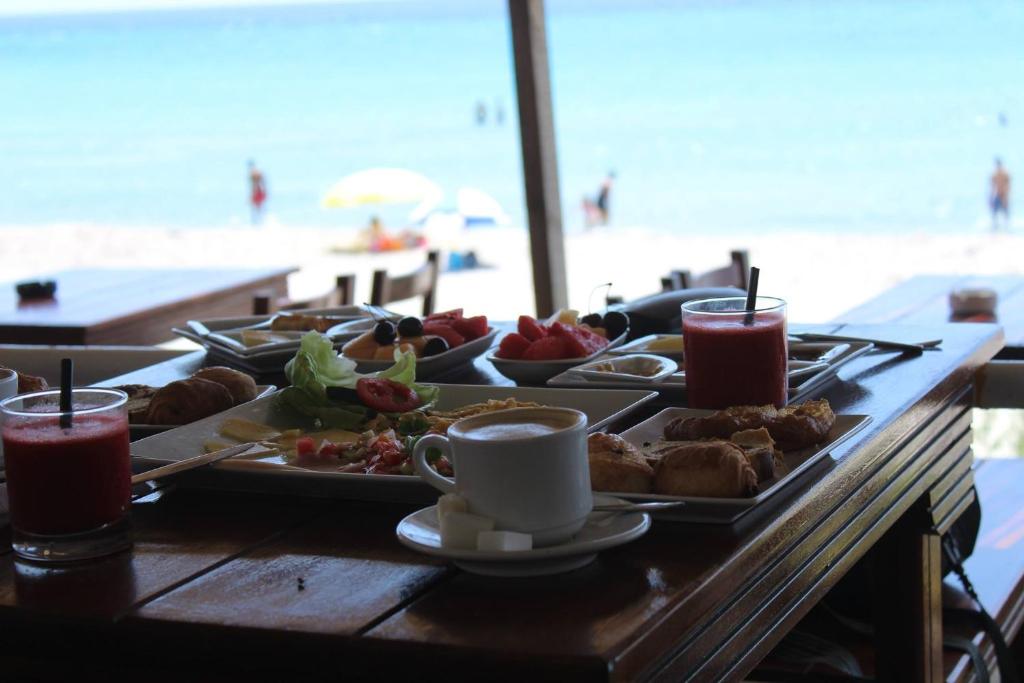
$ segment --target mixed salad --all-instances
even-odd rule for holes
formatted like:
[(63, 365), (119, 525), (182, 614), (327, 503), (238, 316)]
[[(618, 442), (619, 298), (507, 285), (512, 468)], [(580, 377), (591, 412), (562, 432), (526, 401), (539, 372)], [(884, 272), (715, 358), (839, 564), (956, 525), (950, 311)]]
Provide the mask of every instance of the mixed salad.
[[(354, 361), (337, 354), (330, 339), (319, 332), (309, 332), (302, 339), (296, 356), (286, 364), (285, 373), (292, 385), (278, 394), (279, 405), (311, 418), (316, 428), (328, 431), (295, 437), (292, 447), (283, 449), (286, 459), (300, 466), (320, 466), (336, 464), (341, 471), (387, 474), (412, 474), (411, 454), (417, 440), (433, 428), (432, 422), (425, 412), (437, 399), (438, 387), (418, 385), (415, 381), (416, 358), (413, 352), (396, 350), (394, 356), (395, 364), (386, 370), (369, 374), (358, 374)], [(451, 464), (438, 452), (428, 457), (442, 474), (451, 474)]]

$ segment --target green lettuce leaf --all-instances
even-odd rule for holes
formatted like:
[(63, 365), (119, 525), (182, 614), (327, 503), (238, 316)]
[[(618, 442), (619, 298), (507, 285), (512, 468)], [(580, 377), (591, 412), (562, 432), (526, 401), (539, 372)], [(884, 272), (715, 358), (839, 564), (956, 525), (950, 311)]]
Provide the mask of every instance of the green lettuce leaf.
[(293, 410), (317, 420), (327, 428), (358, 429), (368, 416), (368, 409), (360, 404), (329, 400), (326, 392), (327, 386), (354, 388), (361, 377), (376, 377), (391, 380), (408, 386), (420, 396), (423, 408), (437, 400), (438, 388), (421, 386), (415, 383), (415, 353), (395, 351), (393, 366), (378, 373), (364, 375), (356, 372), (356, 362), (337, 354), (329, 337), (316, 332), (310, 332), (303, 336), (295, 357), (285, 365), (285, 374), (292, 385), (278, 394), (278, 402)]

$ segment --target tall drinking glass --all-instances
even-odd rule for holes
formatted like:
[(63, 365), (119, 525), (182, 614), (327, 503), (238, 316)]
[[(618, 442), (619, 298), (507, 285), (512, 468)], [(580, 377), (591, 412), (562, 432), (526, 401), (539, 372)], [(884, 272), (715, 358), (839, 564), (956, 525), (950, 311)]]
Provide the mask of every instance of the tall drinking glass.
[(89, 388), (72, 390), (72, 413), (61, 413), (58, 390), (36, 392), (6, 399), (0, 405), (13, 549), (22, 558), (43, 562), (74, 561), (107, 555), (131, 546), (129, 513), (131, 482), (126, 394), (118, 390)]
[(787, 399), (787, 358), (786, 304), (783, 300), (769, 297), (756, 297), (754, 312), (745, 311), (746, 299), (741, 297), (690, 301), (682, 305), (682, 329), (684, 340), (684, 358), (688, 403), (691, 408), (720, 409), (735, 405), (772, 405), (783, 408)]

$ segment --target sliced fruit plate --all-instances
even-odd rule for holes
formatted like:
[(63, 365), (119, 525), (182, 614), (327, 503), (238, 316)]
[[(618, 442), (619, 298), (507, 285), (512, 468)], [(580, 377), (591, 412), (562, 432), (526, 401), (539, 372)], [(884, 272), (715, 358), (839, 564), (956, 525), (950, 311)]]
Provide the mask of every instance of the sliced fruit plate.
[(490, 348), (498, 331), (489, 325), (486, 315), (465, 316), (462, 309), (454, 309), (419, 318), (410, 316), (395, 321), (388, 319), (378, 320), (374, 324), (342, 347), (342, 355), (356, 362), (358, 372), (365, 373), (383, 370), (394, 364), (395, 351), (413, 351), (417, 358), (417, 377), (421, 379), (433, 378), (471, 362)]

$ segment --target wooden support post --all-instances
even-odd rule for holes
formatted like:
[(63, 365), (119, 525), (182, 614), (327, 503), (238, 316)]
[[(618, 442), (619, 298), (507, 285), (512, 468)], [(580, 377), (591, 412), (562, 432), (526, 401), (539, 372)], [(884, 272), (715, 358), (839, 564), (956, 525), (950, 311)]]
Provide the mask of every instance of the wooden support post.
[(876, 680), (913, 683), (937, 683), (943, 680), (942, 644), (941, 555), (941, 538), (924, 527), (918, 515), (908, 513), (887, 533), (872, 551), (872, 565), (877, 663)]
[(543, 0), (508, 0), (516, 79), (525, 192), (528, 215), (536, 309), (539, 316), (546, 316), (568, 304), (565, 252), (560, 206), (560, 197)]

